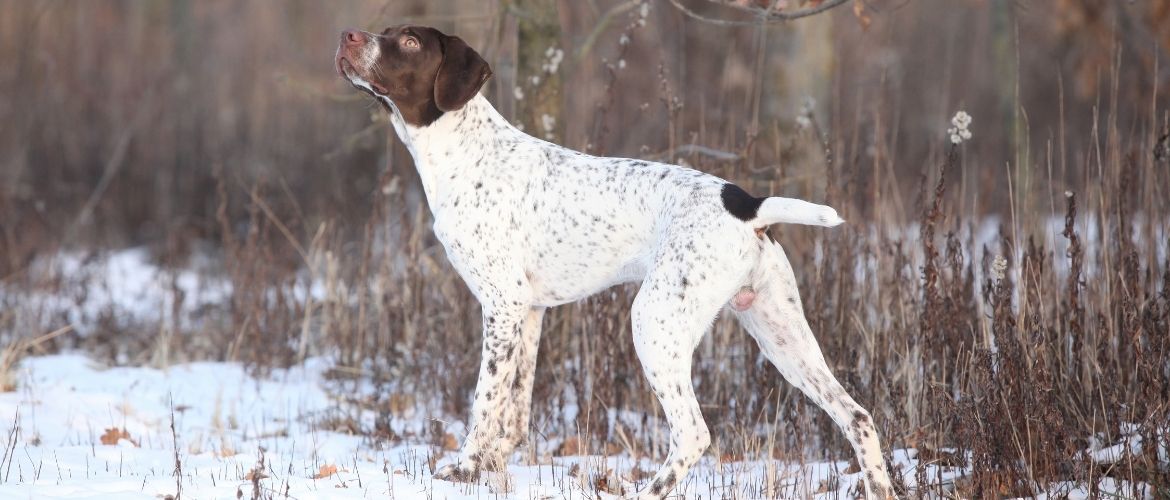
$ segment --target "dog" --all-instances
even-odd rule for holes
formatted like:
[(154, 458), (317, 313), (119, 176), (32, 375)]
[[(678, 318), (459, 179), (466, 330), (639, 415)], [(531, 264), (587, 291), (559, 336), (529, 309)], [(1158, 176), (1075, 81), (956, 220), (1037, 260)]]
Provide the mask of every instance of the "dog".
[(434, 232), (452, 264), (481, 305), (483, 321), (482, 358), (467, 435), (457, 459), (434, 474), (438, 480), (475, 481), (482, 470), (499, 470), (514, 449), (527, 440), (535, 364), (545, 308), (577, 301), (618, 284), (641, 283), (632, 307), (633, 342), (644, 372), (668, 420), (671, 438), (667, 460), (636, 497), (663, 499), (699, 459), (711, 440), (691, 384), (691, 355), (722, 309), (732, 312), (783, 376), (829, 414), (854, 448), (869, 498), (890, 498), (893, 493), (872, 416), (848, 395), (829, 369), (804, 316), (794, 275), (782, 247), (764, 233), (769, 224), (783, 223), (834, 226), (844, 222), (832, 208), (795, 199), (753, 196), (726, 180), (688, 168), (636, 159), (593, 157), (530, 136), (508, 123), (478, 91), (493, 73), (484, 59), (461, 39), (430, 27), (401, 25), (376, 34), (352, 29), (343, 32), (334, 62), (340, 76), (387, 108), (395, 132), (413, 156), (434, 221)]

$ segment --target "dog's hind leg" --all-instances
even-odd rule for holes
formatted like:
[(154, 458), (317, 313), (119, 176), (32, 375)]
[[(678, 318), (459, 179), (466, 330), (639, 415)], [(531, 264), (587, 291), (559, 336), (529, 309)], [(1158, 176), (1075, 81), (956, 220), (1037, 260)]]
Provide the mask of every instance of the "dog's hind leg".
[(702, 337), (711, 326), (721, 307), (734, 293), (738, 285), (736, 276), (746, 276), (749, 266), (742, 264), (742, 270), (726, 267), (715, 273), (710, 261), (683, 256), (678, 258), (662, 257), (659, 262), (666, 262), (666, 269), (653, 270), (643, 283), (634, 301), (631, 314), (634, 346), (646, 377), (663, 409), (670, 428), (669, 452), (665, 462), (648, 485), (638, 492), (638, 499), (662, 499), (681, 481), (710, 444), (710, 435), (693, 390), (691, 375), (693, 353)]
[[(692, 357), (695, 347), (694, 337), (702, 335), (695, 330), (705, 329), (711, 323), (710, 319), (687, 318), (682, 307), (663, 307), (672, 301), (663, 293), (657, 293), (645, 284), (634, 301), (632, 313), (633, 338), (636, 351), (645, 375), (661, 406), (668, 422), (670, 435), (669, 450), (666, 461), (638, 498), (663, 498), (686, 474), (710, 444), (710, 435), (694, 393), (691, 378)], [(717, 309), (711, 312), (712, 317), (717, 313)]]
[(868, 498), (887, 499), (894, 495), (885, 465), (877, 432), (870, 414), (850, 397), (828, 368), (818, 344), (804, 316), (795, 279), (790, 265), (781, 247), (773, 242), (766, 242), (751, 282), (755, 295), (749, 306), (744, 308), (731, 304), (732, 309), (745, 329), (754, 337), (764, 355), (772, 362), (785, 378), (825, 411), (844, 433), (855, 451), (860, 467), (865, 473), (864, 481)]

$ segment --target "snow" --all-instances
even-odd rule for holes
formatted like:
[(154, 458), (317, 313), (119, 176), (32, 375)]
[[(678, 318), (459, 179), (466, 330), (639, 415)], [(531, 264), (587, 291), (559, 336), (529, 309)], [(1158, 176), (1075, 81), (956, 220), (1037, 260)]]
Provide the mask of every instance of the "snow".
[[(546, 450), (516, 453), (505, 473), (488, 474), (477, 486), (432, 480), (430, 471), (454, 460), (455, 452), (425, 443), (426, 428), (435, 416), (419, 410), (390, 418), (394, 433), (408, 438), (390, 443), (343, 431), (334, 422), (347, 415), (359, 429), (374, 429), (375, 412), (352, 402), (373, 389), (367, 385), (328, 379), (329, 360), (313, 357), (302, 366), (256, 377), (236, 363), (191, 363), (163, 369), (140, 367), (103, 367), (80, 355), (64, 354), (27, 358), (18, 370), (19, 389), (0, 395), (0, 432), (5, 449), (0, 465), (0, 498), (158, 499), (180, 492), (189, 499), (252, 497), (257, 486), (261, 497), (342, 499), (367, 498), (590, 498), (596, 480), (602, 476), (630, 491), (637, 487), (630, 481), (636, 469), (643, 478), (657, 466), (655, 458), (634, 459), (624, 452), (615, 456), (554, 457)], [(708, 455), (675, 491), (675, 495), (690, 498), (849, 498), (861, 479), (859, 473), (847, 474), (848, 462), (785, 463), (769, 460), (721, 462)], [(947, 485), (962, 477), (962, 469), (926, 465), (922, 475), (916, 474), (915, 450), (893, 450), (893, 463), (912, 489), (918, 477)], [(1069, 484), (1049, 489), (1083, 499), (1089, 490)], [(1102, 491), (1128, 491), (1126, 485), (1107, 478), (1101, 484)], [(102, 439), (110, 429), (127, 432), (129, 439)], [(261, 480), (251, 480), (262, 458)], [(447, 431), (461, 432), (459, 422), (450, 422)], [(182, 469), (176, 478), (176, 458)]]
[[(226, 302), (231, 292), (231, 284), (211, 270), (215, 266), (202, 257), (195, 259), (190, 265), (170, 272), (151, 262), (150, 251), (143, 246), (96, 255), (89, 255), (77, 252), (64, 252), (36, 259), (27, 273), (37, 281), (56, 284), (52, 287), (24, 289), (0, 285), (0, 298), (19, 303), (18, 311), (37, 312), (51, 322), (63, 317), (81, 334), (88, 332), (105, 317), (112, 317), (125, 324), (132, 324), (137, 321), (169, 323), (174, 319), (179, 327), (191, 327), (193, 312), (205, 307), (214, 307)], [(177, 291), (185, 298), (178, 318), (171, 318), (174, 310), (171, 306)], [(34, 331), (54, 329), (62, 325), (56, 323), (24, 325)]]
[[(1093, 462), (1104, 465), (1118, 463), (1128, 457), (1137, 457), (1143, 454), (1145, 445), (1140, 426), (1132, 423), (1124, 423), (1119, 426), (1121, 431), (1117, 443), (1112, 444), (1100, 434), (1089, 439), (1090, 447), (1083, 451)], [(1160, 427), (1156, 435), (1157, 446), (1155, 450), (1159, 465), (1170, 469), (1170, 429)]]
[[(487, 476), (479, 486), (433, 481), (428, 457), (437, 456), (436, 467), (452, 461), (455, 454), (415, 439), (389, 444), (329, 428), (338, 415), (351, 415), (361, 429), (373, 429), (375, 413), (350, 403), (334, 391), (344, 389), (326, 378), (328, 360), (312, 358), (302, 366), (256, 378), (234, 363), (192, 363), (164, 369), (99, 366), (84, 356), (67, 354), (27, 358), (18, 370), (19, 390), (0, 394), (0, 432), (5, 438), (4, 462), (0, 462), (0, 498), (162, 498), (180, 491), (188, 498), (235, 498), (238, 492), (251, 498), (254, 485), (249, 474), (264, 460), (261, 494), (297, 498), (539, 498), (590, 497), (597, 476), (611, 470), (610, 481), (631, 490), (630, 471), (652, 472), (658, 463), (649, 457), (636, 460), (625, 454), (609, 457), (553, 457), (547, 452), (516, 454), (505, 473)], [(782, 496), (805, 497), (820, 489), (828, 497), (849, 497), (847, 491), (858, 484), (859, 474), (845, 474), (847, 462), (826, 462), (801, 465), (762, 461), (720, 463), (708, 456), (675, 492), (686, 497), (720, 497), (753, 498), (763, 496), (765, 483), (774, 485)], [(395, 434), (421, 437), (431, 419), (419, 412), (392, 421)], [(102, 444), (109, 429), (126, 432), (130, 438)], [(925, 477), (954, 478), (958, 470), (932, 470)], [(912, 467), (911, 452), (895, 451), (896, 462)], [(328, 466), (336, 467), (337, 472), (316, 478)], [(182, 468), (178, 478), (175, 473), (176, 456)]]

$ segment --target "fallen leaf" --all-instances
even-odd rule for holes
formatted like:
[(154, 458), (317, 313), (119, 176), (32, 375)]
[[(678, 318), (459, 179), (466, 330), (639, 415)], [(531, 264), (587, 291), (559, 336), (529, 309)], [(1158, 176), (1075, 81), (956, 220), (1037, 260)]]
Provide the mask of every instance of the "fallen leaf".
[(323, 479), (328, 477), (338, 472), (338, 468), (334, 465), (330, 464), (325, 464), (320, 466), (319, 470), (313, 477), (313, 479)]
[(838, 489), (839, 487), (839, 482), (838, 478), (834, 477), (830, 477), (820, 482), (817, 489), (814, 492), (814, 494), (825, 494)]
[(137, 443), (125, 429), (113, 428), (107, 428), (100, 438), (100, 442), (104, 445), (116, 445), (120, 440), (125, 439), (136, 447), (140, 445)]
[(459, 448), (457, 439), (450, 433), (446, 433), (443, 438), (442, 446), (444, 450), (449, 451), (455, 451)]
[(614, 475), (612, 469), (608, 469), (604, 474), (594, 478), (593, 486), (595, 492), (602, 492), (614, 495), (621, 495), (625, 492), (620, 482)]
[(255, 481), (268, 478), (269, 476), (260, 469), (252, 469), (245, 475), (244, 480), (249, 481)]

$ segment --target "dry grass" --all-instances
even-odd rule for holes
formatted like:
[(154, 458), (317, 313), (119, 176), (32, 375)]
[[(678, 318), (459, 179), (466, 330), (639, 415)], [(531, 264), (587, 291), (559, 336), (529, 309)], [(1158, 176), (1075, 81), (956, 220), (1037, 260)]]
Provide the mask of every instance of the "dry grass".
[[(603, 96), (585, 133), (563, 132), (576, 147), (675, 160), (735, 181), (754, 191), (829, 200), (851, 224), (833, 230), (775, 227), (797, 271), (808, 317), (837, 376), (862, 405), (871, 409), (889, 447), (914, 447), (922, 460), (970, 466), (971, 474), (958, 483), (909, 494), (972, 497), (1033, 495), (1061, 479), (1093, 484), (1104, 476), (1149, 484), (1159, 494), (1170, 492), (1170, 474), (1152, 447), (1109, 465), (1092, 463), (1083, 452), (1095, 435), (1107, 442), (1119, 438), (1123, 424), (1137, 424), (1146, 444), (1170, 439), (1170, 163), (1154, 152), (1168, 127), (1164, 98), (1151, 91), (1139, 107), (1119, 105), (1124, 64), (1116, 56), (1093, 103), (1066, 110), (1062, 79), (1042, 83), (1060, 91), (1058, 119), (1033, 132), (1018, 90), (1007, 117), (975, 109), (975, 147), (944, 144), (945, 122), (927, 132), (907, 126), (892, 84), (884, 81), (865, 96), (852, 95), (840, 66), (823, 124), (797, 130), (786, 117), (721, 114), (676, 92), (665, 70), (649, 86), (659, 94), (611, 102), (631, 75), (602, 65), (579, 79)], [(323, 207), (347, 194), (314, 197), (312, 177), (292, 182), (280, 175), (243, 175), (231, 168), (255, 158), (216, 159), (183, 200), (206, 196), (195, 233), (148, 239), (165, 269), (181, 269), (198, 244), (210, 247), (231, 295), (220, 307), (198, 311), (198, 320), (123, 325), (113, 311), (81, 338), (28, 339), (28, 325), (61, 323), (51, 309), (21, 309), (33, 291), (69, 295), (95, 283), (47, 281), (31, 272), (36, 257), (53, 253), (62, 242), (47, 236), (5, 240), (11, 253), (0, 264), (9, 314), (0, 311), (3, 373), (31, 345), (86, 349), (117, 362), (166, 362), (203, 358), (239, 360), (260, 371), (324, 354), (337, 360), (336, 376), (372, 379), (388, 389), (378, 406), (402, 406), (402, 393), (443, 401), (443, 414), (465, 416), (478, 367), (479, 307), (445, 260), (408, 165), (391, 151), (388, 170), (376, 178), (361, 173), (360, 200), (333, 211)], [(667, 443), (629, 338), (628, 307), (637, 287), (629, 286), (547, 313), (534, 398), (533, 442), (576, 436), (582, 450), (623, 450), (634, 456), (661, 456)], [(789, 460), (850, 456), (846, 442), (828, 419), (784, 382), (733, 322), (721, 319), (696, 354), (695, 387), (721, 459), (772, 456)], [(612, 127), (633, 119), (664, 123), (649, 147), (636, 154)], [(373, 161), (377, 156), (359, 145), (386, 134), (384, 120), (348, 136), (328, 138), (360, 151), (336, 161)], [(646, 415), (643, 421), (611, 426), (613, 412)], [(173, 286), (171, 319), (184, 314), (182, 290)], [(729, 86), (718, 98), (760, 104)], [(113, 204), (97, 214), (126, 214), (143, 208)], [(604, 482), (604, 470), (582, 472), (579, 481)], [(611, 33), (638, 37), (639, 30), (620, 24)], [(312, 134), (292, 124), (287, 137)], [(912, 477), (923, 472), (903, 469), (894, 476)], [(933, 134), (928, 140), (906, 140), (912, 134)]]

